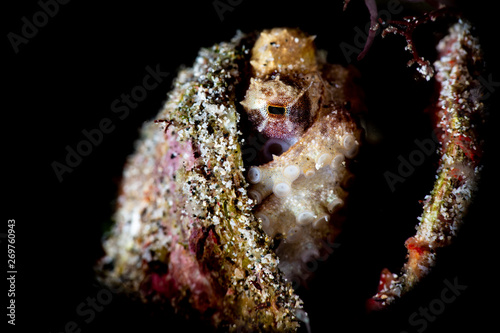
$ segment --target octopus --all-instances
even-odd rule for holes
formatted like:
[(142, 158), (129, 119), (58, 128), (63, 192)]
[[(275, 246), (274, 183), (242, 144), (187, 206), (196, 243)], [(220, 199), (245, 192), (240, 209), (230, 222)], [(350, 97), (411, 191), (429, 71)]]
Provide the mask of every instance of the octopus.
[(253, 127), (265, 137), (266, 143), (263, 148), (264, 160), (271, 159), (267, 163), (250, 167), (247, 176), (249, 184), (248, 195), (256, 203), (255, 216), (262, 220), (262, 226), (267, 235), (279, 242), (276, 250), (280, 260), (280, 268), (291, 281), (295, 275), (302, 276), (307, 273), (301, 267), (313, 257), (319, 257), (327, 250), (324, 245), (325, 239), (333, 243), (343, 217), (339, 215), (347, 198), (347, 189), (351, 175), (348, 168), (349, 160), (355, 157), (359, 148), (361, 131), (350, 113), (360, 112), (362, 102), (352, 78), (357, 75), (339, 65), (328, 64), (314, 49), (313, 38), (296, 29), (275, 28), (261, 32), (253, 48), (250, 62), (252, 76), (242, 104)]
[[(350, 187), (354, 176), (350, 169), (362, 147), (363, 129), (358, 118), (365, 110), (362, 91), (356, 84), (358, 70), (328, 63), (324, 52), (316, 50), (313, 36), (293, 28), (275, 28), (250, 34), (239, 34), (232, 40), (201, 51), (193, 66), (180, 72), (166, 103), (154, 122), (145, 124), (134, 155), (130, 157), (126, 168), (113, 229), (104, 243), (106, 253), (97, 266), (102, 283), (122, 288), (147, 303), (168, 301), (176, 311), (200, 317), (216, 328), (233, 331), (295, 331), (301, 322), (308, 326), (309, 320), (302, 301), (295, 292), (296, 282), (309, 275), (303, 264), (328, 253), (344, 222)], [(481, 167), (481, 140), (475, 126), (482, 121), (481, 88), (474, 69), (482, 59), (478, 40), (472, 36), (470, 24), (459, 18), (437, 47), (438, 59), (433, 65), (417, 56), (413, 47), (408, 47), (426, 80), (435, 75), (439, 95), (432, 109), (438, 138), (440, 162), (434, 186), (424, 203), (416, 234), (407, 240), (408, 258), (399, 275), (383, 270), (379, 287), (368, 306), (375, 309), (387, 307), (417, 285), (435, 265), (439, 249), (446, 247), (455, 239), (473, 195)], [(410, 44), (409, 27), (418, 19), (409, 19), (387, 29), (386, 33), (404, 34)]]

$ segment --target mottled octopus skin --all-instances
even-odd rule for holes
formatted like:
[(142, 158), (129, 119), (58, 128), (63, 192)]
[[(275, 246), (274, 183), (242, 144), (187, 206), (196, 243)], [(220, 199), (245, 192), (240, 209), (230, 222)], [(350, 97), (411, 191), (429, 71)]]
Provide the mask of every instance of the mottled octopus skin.
[[(261, 33), (252, 50), (252, 78), (242, 104), (255, 128), (269, 139), (285, 141), (283, 146), (292, 145), (284, 153), (265, 164), (250, 167), (247, 176), (250, 186), (248, 194), (256, 203), (255, 215), (261, 219), (263, 229), (270, 237), (280, 241), (277, 251), (280, 261), (280, 268), (288, 278), (295, 282), (305, 280), (308, 274), (304, 268), (306, 263), (319, 257), (325, 250), (325, 240), (332, 243), (343, 219), (338, 213), (344, 205), (347, 197), (346, 188), (352, 176), (347, 167), (349, 160), (356, 156), (360, 142), (360, 131), (351, 115), (361, 103), (352, 83), (353, 73), (343, 67), (327, 64), (321, 54), (317, 54), (313, 44), (313, 38), (293, 29), (272, 29)], [(282, 114), (278, 114), (274, 108), (281, 108)]]

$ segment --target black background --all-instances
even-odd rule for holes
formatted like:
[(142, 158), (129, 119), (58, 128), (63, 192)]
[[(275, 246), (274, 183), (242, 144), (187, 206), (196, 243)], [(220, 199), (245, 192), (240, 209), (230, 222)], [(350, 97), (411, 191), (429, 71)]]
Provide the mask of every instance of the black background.
[[(75, 321), (83, 332), (120, 331), (152, 331), (173, 332), (194, 330), (200, 324), (193, 320), (182, 320), (170, 314), (152, 315), (153, 310), (130, 302), (118, 295), (87, 324), (75, 309), (102, 289), (95, 282), (93, 264), (102, 254), (100, 243), (103, 227), (110, 221), (124, 162), (131, 153), (141, 124), (151, 119), (160, 109), (180, 64), (191, 65), (200, 47), (230, 39), (238, 28), (245, 32), (277, 26), (299, 27), (316, 37), (317, 46), (329, 52), (329, 62), (348, 64), (339, 46), (342, 41), (354, 45), (355, 27), (364, 28), (370, 16), (361, 0), (353, 0), (345, 13), (341, 1), (320, 2), (260, 1), (243, 0), (220, 19), (211, 1), (197, 2), (108, 2), (72, 1), (59, 7), (59, 12), (15, 53), (6, 36), (10, 31), (20, 35), (23, 15), (30, 19), (40, 8), (36, 1), (27, 1), (3, 10), (5, 74), (2, 132), (6, 153), (2, 159), (4, 179), (1, 232), (5, 232), (7, 219), (16, 219), (17, 276), (16, 287), (16, 328), (30, 327), (42, 332), (62, 332), (67, 322)], [(416, 147), (413, 140), (429, 138), (431, 131), (427, 115), (422, 111), (429, 103), (432, 84), (413, 80), (414, 70), (404, 66), (409, 57), (401, 37), (390, 36), (383, 39), (378, 37), (366, 58), (359, 62), (352, 58), (352, 64), (360, 69), (371, 123), (383, 134), (379, 144), (365, 144), (357, 166), (359, 176), (352, 192), (350, 220), (338, 241), (340, 245), (327, 264), (320, 267), (316, 279), (299, 291), (309, 312), (313, 332), (359, 332), (363, 331), (414, 332), (422, 326), (410, 326), (408, 317), (440, 296), (446, 279), (468, 287), (465, 291), (425, 328), (425, 332), (445, 332), (460, 331), (470, 324), (478, 331), (494, 330), (498, 325), (497, 235), (499, 219), (496, 212), (499, 196), (493, 159), (497, 151), (498, 91), (486, 100), (491, 114), (483, 133), (488, 142), (484, 174), (479, 193), (457, 242), (443, 253), (439, 266), (418, 289), (389, 311), (366, 315), (363, 302), (376, 290), (380, 270), (385, 266), (398, 273), (406, 253), (403, 243), (413, 232), (422, 207), (418, 202), (431, 190), (437, 161), (431, 157), (392, 192), (383, 176), (386, 171), (396, 172), (400, 155), (407, 157)], [(497, 15), (490, 1), (462, 1), (458, 5), (474, 23), (484, 48), (487, 66), (484, 77), (500, 82)], [(116, 128), (78, 165), (59, 182), (51, 166), (54, 161), (64, 162), (67, 144), (73, 148), (83, 139), (82, 130), (96, 128), (102, 118), (110, 118)], [(141, 83), (147, 66), (155, 67), (171, 74), (122, 121), (111, 110), (111, 102)], [(422, 28), (416, 40), (425, 54), (432, 58), (432, 47), (440, 25), (431, 25)]]

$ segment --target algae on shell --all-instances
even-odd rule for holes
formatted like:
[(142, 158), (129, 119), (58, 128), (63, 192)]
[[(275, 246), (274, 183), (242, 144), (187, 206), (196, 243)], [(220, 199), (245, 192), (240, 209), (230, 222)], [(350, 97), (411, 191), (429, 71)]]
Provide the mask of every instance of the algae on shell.
[(295, 331), (298, 327), (297, 311), (303, 315), (302, 302), (278, 269), (278, 259), (269, 246), (269, 240), (252, 212), (252, 201), (248, 198), (238, 129), (239, 115), (236, 109), (235, 93), (248, 59), (249, 48), (255, 36), (238, 34), (232, 41), (201, 50), (192, 67), (180, 71), (165, 105), (156, 118), (161, 122), (148, 122), (144, 127), (134, 155), (130, 157), (126, 166), (113, 229), (104, 243), (106, 254), (98, 264), (99, 275), (105, 284), (122, 286), (126, 292), (140, 297), (144, 303), (169, 300), (176, 311), (187, 313), (195, 312), (218, 328), (239, 331)]

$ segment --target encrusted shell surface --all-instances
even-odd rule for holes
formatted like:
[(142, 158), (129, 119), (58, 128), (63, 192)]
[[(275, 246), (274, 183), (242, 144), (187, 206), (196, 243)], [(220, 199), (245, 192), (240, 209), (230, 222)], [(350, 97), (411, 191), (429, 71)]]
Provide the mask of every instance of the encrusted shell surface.
[(216, 327), (242, 331), (293, 331), (299, 326), (296, 315), (302, 306), (302, 302), (277, 268), (278, 259), (269, 246), (269, 241), (252, 212), (252, 201), (248, 198), (240, 147), (238, 126), (239, 116), (235, 104), (236, 87), (247, 60), (252, 36), (237, 35), (232, 41), (201, 50), (193, 66), (180, 72), (166, 104), (158, 116), (164, 129), (153, 121), (145, 125), (134, 155), (130, 157), (125, 170), (115, 225), (104, 245), (106, 255), (100, 262), (103, 282), (112, 285), (122, 284), (129, 293), (138, 295), (145, 302), (168, 298), (177, 311), (196, 312)]

